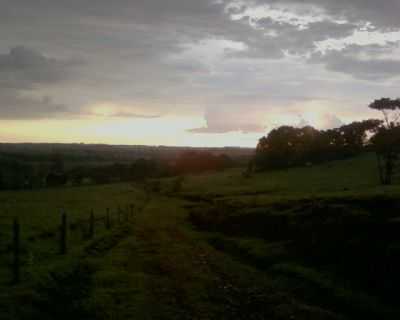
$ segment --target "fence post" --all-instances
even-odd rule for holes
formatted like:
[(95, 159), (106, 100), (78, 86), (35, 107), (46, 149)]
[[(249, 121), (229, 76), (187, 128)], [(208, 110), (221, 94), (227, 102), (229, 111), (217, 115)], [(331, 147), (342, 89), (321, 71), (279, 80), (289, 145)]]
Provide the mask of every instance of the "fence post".
[(109, 230), (110, 230), (111, 226), (110, 217), (110, 210), (108, 207), (106, 210), (105, 225), (106, 229)]
[(89, 228), (89, 237), (92, 238), (93, 238), (94, 234), (95, 220), (93, 208), (90, 213)]
[(61, 219), (60, 234), (60, 254), (64, 255), (65, 254), (67, 253), (67, 215), (65, 211), (63, 209), (62, 211)]
[(18, 284), (20, 281), (20, 225), (18, 219), (19, 218), (15, 218), (13, 222), (13, 263), (12, 267), (13, 275), (13, 283)]
[(134, 208), (133, 204), (130, 204), (129, 208), (130, 206), (130, 215), (132, 219), (133, 217), (133, 212)]

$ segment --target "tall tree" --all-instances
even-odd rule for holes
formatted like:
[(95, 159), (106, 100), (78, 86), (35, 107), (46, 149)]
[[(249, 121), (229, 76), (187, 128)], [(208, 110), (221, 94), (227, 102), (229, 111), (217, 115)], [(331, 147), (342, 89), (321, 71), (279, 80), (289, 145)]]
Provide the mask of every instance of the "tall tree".
[(374, 147), (377, 157), (379, 176), (382, 184), (387, 185), (392, 184), (394, 174), (395, 174), (400, 152), (400, 99), (380, 98), (382, 99), (376, 100), (369, 105), (369, 108), (380, 111), (383, 116), (383, 121), (381, 125), (377, 130), (377, 132), (371, 140), (372, 144)]
[(369, 108), (379, 111), (382, 113), (384, 120), (383, 126), (389, 129), (400, 125), (400, 98), (395, 99), (385, 98), (380, 99), (376, 100), (369, 105)]

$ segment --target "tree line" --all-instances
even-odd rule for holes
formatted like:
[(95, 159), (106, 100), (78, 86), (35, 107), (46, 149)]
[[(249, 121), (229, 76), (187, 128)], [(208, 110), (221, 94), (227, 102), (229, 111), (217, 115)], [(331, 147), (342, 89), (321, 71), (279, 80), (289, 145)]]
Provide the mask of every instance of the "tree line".
[(175, 159), (151, 158), (140, 158), (130, 162), (92, 165), (94, 164), (84, 163), (77, 165), (67, 165), (65, 159), (68, 159), (68, 155), (60, 154), (55, 154), (41, 162), (25, 162), (17, 157), (0, 157), (0, 190), (31, 189), (36, 189), (46, 187), (56, 187), (68, 185), (73, 186), (88, 184), (103, 184), (119, 182), (142, 182), (149, 178), (157, 178), (199, 173), (210, 171), (222, 170), (234, 166), (238, 160), (234, 160), (230, 157), (224, 154), (215, 154), (205, 151), (188, 151), (182, 153)]
[(382, 112), (382, 119), (370, 119), (351, 123), (337, 128), (326, 130), (318, 130), (310, 126), (299, 128), (291, 126), (282, 126), (271, 131), (268, 135), (261, 138), (258, 143), (254, 159), (250, 164), (250, 170), (261, 170), (280, 169), (295, 166), (306, 165), (351, 157), (366, 151), (375, 151), (377, 158), (379, 178), (382, 184), (391, 184), (398, 165), (400, 150), (400, 99), (383, 98), (370, 103), (369, 108)]

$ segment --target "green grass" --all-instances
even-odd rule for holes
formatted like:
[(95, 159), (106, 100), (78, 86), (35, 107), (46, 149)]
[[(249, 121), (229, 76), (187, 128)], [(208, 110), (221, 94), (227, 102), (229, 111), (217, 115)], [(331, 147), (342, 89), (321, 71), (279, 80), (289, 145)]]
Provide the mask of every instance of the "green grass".
[(45, 231), (55, 231), (60, 224), (61, 210), (65, 210), (68, 215), (69, 222), (72, 223), (81, 219), (89, 219), (90, 212), (93, 208), (96, 217), (104, 216), (107, 208), (110, 208), (112, 216), (116, 217), (116, 212), (118, 207), (124, 209), (131, 204), (135, 205), (142, 202), (144, 197), (143, 192), (127, 184), (110, 185), (85, 187), (77, 187), (53, 189), (46, 189), (33, 191), (9, 192), (0, 192), (0, 230), (2, 230), (2, 238), (1, 242), (7, 241), (10, 235), (12, 222), (13, 218), (18, 217), (21, 225), (23, 238), (34, 237)]
[[(10, 253), (0, 253), (0, 298), (7, 302), (0, 307), (0, 318), (20, 319), (19, 306), (33, 300), (32, 308), (22, 307), (25, 318), (58, 319), (249, 319), (357, 319), (395, 318), (387, 313), (390, 309), (376, 297), (353, 286), (352, 279), (344, 279), (332, 270), (322, 269), (294, 256), (285, 240), (272, 240), (254, 235), (227, 235), (219, 230), (198, 230), (188, 218), (193, 207), (205, 214), (216, 212), (208, 209), (217, 207), (220, 214), (229, 216), (232, 205), (237, 215), (255, 214), (296, 215), (304, 199), (336, 200), (341, 206), (343, 199), (367, 200), (382, 195), (397, 198), (400, 194), (400, 186), (384, 187), (379, 185), (374, 156), (370, 154), (356, 158), (309, 167), (254, 174), (251, 178), (243, 178), (242, 169), (184, 177), (181, 189), (173, 191), (177, 178), (162, 179), (158, 182), (160, 191), (152, 193), (149, 198), (140, 186), (121, 184), (0, 193), (0, 248), (6, 249), (10, 242), (12, 218), (18, 217), (21, 223), (23, 243), (23, 282), (16, 287), (8, 284)], [(135, 220), (106, 231), (103, 222), (98, 222), (94, 240), (83, 239), (80, 227), (69, 231), (70, 252), (65, 258), (58, 254), (57, 238), (61, 207), (66, 209), (70, 223), (87, 218), (92, 208), (97, 216), (103, 216), (107, 207), (115, 211), (119, 206), (123, 208), (132, 203), (137, 206)], [(271, 206), (284, 203), (288, 209)], [(229, 205), (219, 207), (218, 202)]]
[(259, 205), (264, 205), (269, 203), (302, 198), (339, 197), (358, 197), (376, 195), (400, 195), (400, 189), (399, 185), (384, 187), (379, 184), (375, 155), (371, 154), (367, 154), (354, 158), (331, 162), (311, 167), (301, 167), (253, 174), (250, 178), (243, 177), (243, 169), (233, 169), (218, 173), (212, 173), (201, 175), (194, 175), (186, 177), (180, 195), (212, 199), (218, 198), (227, 199), (239, 205), (244, 205), (252, 202)]
[[(20, 224), (21, 242), (21, 257), (22, 283), (29, 286), (36, 276), (47, 272), (49, 266), (65, 261), (74, 256), (87, 244), (90, 211), (93, 209), (95, 217), (95, 235), (100, 236), (106, 232), (104, 217), (106, 213), (106, 208), (110, 208), (111, 222), (116, 225), (118, 217), (117, 213), (118, 207), (127, 212), (127, 206), (133, 204), (136, 212), (143, 206), (145, 194), (139, 189), (127, 184), (53, 189), (17, 192), (0, 192), (0, 291), (6, 292), (12, 277), (11, 269), (12, 257), (11, 245), (12, 241), (12, 223), (14, 218), (18, 218)], [(61, 220), (61, 208), (67, 212), (68, 222), (67, 238), (69, 254), (66, 258), (59, 255), (59, 241), (60, 235), (59, 228)]]

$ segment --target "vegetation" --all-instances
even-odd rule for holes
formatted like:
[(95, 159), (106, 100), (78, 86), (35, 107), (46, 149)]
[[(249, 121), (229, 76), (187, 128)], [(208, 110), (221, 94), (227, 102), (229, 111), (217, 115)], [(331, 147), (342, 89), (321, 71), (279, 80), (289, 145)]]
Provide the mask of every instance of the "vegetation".
[(273, 130), (267, 136), (260, 139), (256, 150), (255, 163), (258, 169), (274, 169), (322, 162), (332, 160), (342, 159), (347, 157), (356, 155), (363, 151), (367, 141), (368, 132), (375, 130), (381, 123), (379, 120), (368, 120), (360, 122), (355, 122), (336, 129), (321, 131), (311, 127), (296, 128), (288, 126), (283, 126)]
[[(396, 273), (400, 243), (396, 234), (398, 217), (397, 200), (400, 190), (397, 186), (379, 186), (374, 154), (370, 153), (357, 157), (313, 166), (265, 172), (245, 178), (241, 169), (231, 169), (214, 173), (173, 178), (154, 179), (158, 186), (147, 196), (142, 185), (115, 184), (18, 192), (4, 192), (0, 194), (3, 205), (1, 225), (2, 252), (1, 299), (7, 303), (1, 307), (2, 317), (13, 319), (37, 318), (50, 319), (59, 318), (134, 319), (286, 319), (292, 316), (301, 319), (378, 319), (398, 319), (399, 311), (393, 294), (400, 281)], [(111, 207), (114, 224), (117, 218), (115, 209), (133, 202), (137, 208), (134, 221), (107, 231), (103, 224), (97, 226), (94, 239), (83, 240), (81, 231), (69, 230), (69, 252), (65, 257), (57, 254), (57, 228), (60, 222), (59, 209), (64, 206), (70, 223), (90, 217), (90, 209), (94, 209), (95, 216), (104, 215), (106, 207)], [(11, 220), (16, 214), (21, 219), (22, 249), (22, 282), (10, 287), (9, 254), (7, 247), (11, 238)], [(17, 308), (24, 301), (33, 301), (31, 308)]]
[(377, 157), (379, 177), (382, 184), (390, 185), (397, 166), (400, 152), (400, 99), (383, 98), (372, 103), (368, 107), (382, 112), (383, 120), (372, 119), (356, 122), (333, 129), (320, 131), (310, 127), (296, 128), (288, 126), (283, 126), (273, 130), (267, 136), (260, 139), (256, 149), (256, 154), (253, 161), (258, 170), (276, 169), (302, 165), (309, 165), (354, 156), (371, 149), (376, 152)]
[[(141, 182), (149, 178), (162, 177), (191, 173), (220, 170), (241, 164), (250, 154), (248, 150), (243, 151), (239, 148), (235, 149), (200, 149), (195, 152), (184, 148), (178, 148), (170, 155), (171, 150), (163, 152), (158, 150), (150, 154), (141, 152), (131, 154), (130, 150), (122, 152), (118, 147), (113, 147), (121, 153), (120, 157), (113, 157), (109, 154), (111, 147), (104, 147), (92, 154), (94, 146), (81, 147), (76, 150), (72, 148), (72, 152), (68, 149), (68, 145), (57, 145), (59, 152), (42, 151), (41, 146), (18, 149), (19, 145), (7, 145), (7, 147), (0, 145), (0, 190), (36, 189), (48, 187), (58, 187), (68, 185), (84, 185), (126, 182)], [(226, 154), (232, 154), (234, 158)]]
[(371, 140), (377, 155), (378, 167), (380, 179), (382, 184), (390, 185), (392, 182), (392, 178), (395, 172), (400, 153), (400, 99), (396, 99), (394, 100), (385, 98), (372, 102), (369, 107), (382, 112), (384, 119), (377, 131), (377, 133), (373, 136)]

